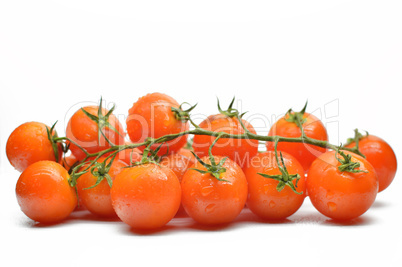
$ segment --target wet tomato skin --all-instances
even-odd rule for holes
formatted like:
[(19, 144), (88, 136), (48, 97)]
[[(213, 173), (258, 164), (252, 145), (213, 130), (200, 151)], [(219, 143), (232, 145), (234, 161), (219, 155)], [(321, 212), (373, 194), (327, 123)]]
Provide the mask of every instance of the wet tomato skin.
[[(79, 197), (80, 203), (93, 214), (104, 217), (112, 217), (117, 216), (112, 206), (110, 192), (110, 187), (106, 179), (104, 179), (96, 186), (90, 189), (86, 189), (96, 184), (97, 178), (89, 171), (77, 179), (77, 190)], [(112, 164), (108, 174), (109, 174), (113, 182), (116, 175), (122, 171), (127, 165), (125, 162), (115, 159)], [(99, 162), (104, 162), (105, 158), (106, 157), (102, 157), (96, 161)]]
[[(80, 109), (75, 112), (68, 122), (66, 130), (66, 136), (78, 144), (89, 153), (96, 153), (111, 147), (111, 146), (101, 134), (100, 141), (98, 138), (98, 126), (96, 122), (92, 120)], [(124, 138), (125, 134), (122, 126), (115, 115), (111, 114), (108, 120), (111, 125), (118, 131), (116, 132), (108, 127), (104, 127), (102, 131), (105, 135), (113, 144), (118, 145), (124, 144)], [(78, 160), (82, 160), (85, 156), (85, 153), (77, 146), (71, 142), (70, 145), (70, 150)], [(87, 106), (82, 109), (93, 115), (97, 116), (99, 107), (97, 106)], [(102, 108), (102, 114), (106, 115), (109, 110)]]
[[(397, 161), (396, 156), (393, 150), (389, 144), (382, 139), (376, 136), (372, 135), (368, 135), (359, 140), (359, 150), (373, 166), (377, 174), (379, 182), (379, 192), (380, 192), (387, 188), (392, 182), (395, 176), (397, 168)], [(355, 146), (355, 142), (353, 142), (345, 147), (353, 148)]]
[[(279, 142), (277, 148), (279, 150), (290, 154), (296, 158), (301, 164), (306, 172), (307, 172), (312, 162), (320, 155), (326, 151), (327, 149), (302, 143)], [(302, 124), (306, 136), (318, 140), (328, 141), (328, 137), (327, 132), (322, 122), (315, 116), (306, 112), (303, 117), (306, 121)], [(301, 130), (295, 123), (286, 121), (288, 114), (276, 121), (269, 131), (268, 136), (273, 136), (277, 135), (282, 137), (297, 138), (301, 137)], [(267, 142), (266, 146), (268, 150), (274, 150), (274, 142)]]
[[(132, 142), (137, 143), (144, 142), (146, 138), (150, 137), (157, 138), (166, 135), (180, 133), (189, 129), (189, 123), (181, 120), (177, 119), (174, 113), (171, 109), (172, 107), (179, 108), (179, 103), (171, 97), (167, 95), (159, 93), (150, 93), (138, 99), (129, 110), (126, 122), (127, 124), (127, 132)], [(173, 153), (177, 151), (185, 145), (187, 141), (187, 135), (184, 135), (173, 140), (163, 143), (158, 153), (159, 157), (168, 153)], [(150, 148), (155, 149), (161, 144), (155, 144)], [(143, 151), (144, 147), (138, 148)]]
[[(56, 161), (55, 154), (51, 143), (48, 138), (47, 131), (47, 127), (50, 129), (47, 125), (39, 122), (27, 122), (17, 127), (11, 134), (8, 139), (6, 146), (6, 154), (12, 166), (20, 172), (24, 171), (28, 166), (36, 162), (44, 160)], [(59, 155), (59, 159), (61, 159), (62, 153), (61, 145), (58, 146)], [(53, 134), (55, 134), (54, 130)]]
[(170, 221), (175, 215), (180, 205), (181, 195), (180, 183), (173, 171), (168, 168), (162, 168), (155, 164), (145, 164), (125, 169), (116, 176), (111, 191), (112, 205), (118, 216), (121, 220), (135, 229), (154, 229), (162, 227)]
[[(300, 195), (295, 193), (289, 186), (285, 186), (279, 193), (276, 188), (279, 182), (275, 179), (265, 178), (257, 173), (262, 173), (272, 175), (280, 175), (281, 173), (278, 167), (275, 157), (275, 153), (272, 151), (268, 151), (263, 153), (258, 153), (255, 157), (251, 159), (251, 163), (249, 167), (244, 170), (248, 183), (248, 196), (247, 205), (253, 213), (266, 220), (279, 220), (284, 219), (295, 213), (301, 206), (304, 200), (306, 191), (304, 175), (304, 170), (300, 163), (295, 158), (289, 154), (282, 152), (284, 162), (289, 174), (299, 174), (301, 177), (298, 182), (296, 188), (298, 192), (304, 192)], [(293, 183), (296, 187), (296, 180), (293, 180)]]
[[(226, 156), (237, 163), (242, 168), (246, 166), (250, 158), (257, 154), (258, 148), (258, 141), (249, 139), (236, 139), (220, 138), (216, 143), (212, 149), (212, 155)], [(218, 114), (210, 116), (199, 124), (199, 127), (206, 130), (217, 132), (225, 132), (231, 134), (242, 134), (245, 132), (240, 122), (237, 118), (231, 118), (222, 114)], [(193, 147), (194, 151), (200, 158), (208, 155), (209, 148), (215, 139), (215, 137), (204, 135), (195, 135), (193, 141)], [(256, 134), (256, 132), (253, 126), (245, 120), (241, 121), (251, 133)]]
[(350, 220), (358, 217), (367, 211), (375, 201), (378, 189), (378, 182), (377, 175), (373, 167), (367, 160), (360, 156), (349, 152), (344, 153), (352, 155), (352, 162), (360, 162), (359, 170), (368, 171), (358, 173), (342, 172), (338, 169), (339, 163), (335, 157), (335, 151), (329, 151), (317, 158), (313, 163), (308, 173), (306, 181), (307, 189), (310, 199), (315, 208), (324, 215), (336, 220)]
[(17, 183), (16, 188), (17, 201), (24, 214), (33, 220), (42, 223), (55, 223), (67, 218), (77, 205), (77, 199), (75, 191), (69, 184), (69, 176), (67, 170), (57, 163), (52, 161), (39, 161), (29, 166), (20, 176)]
[[(239, 215), (245, 204), (247, 199), (247, 181), (241, 168), (234, 161), (227, 159), (223, 166), (227, 171), (221, 175), (220, 178), (228, 181), (220, 181), (209, 174), (202, 174), (195, 170), (189, 169), (185, 174), (181, 183), (182, 189), (182, 203), (187, 214), (200, 224), (209, 225), (214, 225), (230, 223)], [(190, 168), (206, 170), (198, 161)], [(209, 164), (209, 158), (205, 157), (201, 159)], [(219, 161), (224, 157), (216, 156), (214, 160)]]

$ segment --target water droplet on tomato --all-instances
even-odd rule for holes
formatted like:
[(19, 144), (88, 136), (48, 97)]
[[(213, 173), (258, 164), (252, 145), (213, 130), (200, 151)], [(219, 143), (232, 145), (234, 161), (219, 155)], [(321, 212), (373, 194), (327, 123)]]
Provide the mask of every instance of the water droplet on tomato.
[(269, 207), (272, 208), (273, 208), (277, 205), (276, 204), (275, 202), (271, 200), (269, 203)]
[(203, 187), (201, 190), (201, 192), (202, 196), (206, 197), (207, 196), (211, 193), (212, 193), (214, 188), (212, 187), (214, 186), (205, 186), (207, 187)]
[(214, 204), (210, 204), (206, 206), (208, 207), (205, 208), (205, 212), (208, 213), (212, 213), (215, 209), (216, 205)]
[(337, 207), (337, 205), (336, 204), (332, 202), (328, 202), (327, 205), (330, 211), (332, 212), (336, 211)]

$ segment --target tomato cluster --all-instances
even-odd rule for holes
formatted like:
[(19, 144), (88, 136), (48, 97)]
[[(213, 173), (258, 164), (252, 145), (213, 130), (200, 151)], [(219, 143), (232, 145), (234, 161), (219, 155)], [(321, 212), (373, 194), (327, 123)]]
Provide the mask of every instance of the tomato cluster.
[[(129, 111), (126, 122), (126, 130), (130, 141), (126, 141), (126, 133), (113, 111), (102, 108), (102, 99), (99, 106), (87, 106), (76, 111), (67, 123), (66, 137), (59, 137), (53, 127), (37, 122), (27, 122), (16, 128), (9, 137), (6, 148), (9, 161), (21, 173), (16, 186), (17, 199), (22, 211), (31, 219), (43, 223), (56, 223), (66, 218), (80, 205), (100, 218), (105, 217), (117, 217), (135, 229), (155, 229), (163, 226), (178, 214), (186, 214), (200, 224), (211, 225), (231, 223), (245, 207), (264, 220), (283, 220), (298, 211), (307, 195), (316, 209), (323, 214), (335, 220), (351, 220), (365, 213), (373, 203), (378, 192), (389, 186), (395, 175), (397, 167), (396, 157), (391, 147), (383, 140), (375, 136), (357, 134), (347, 145), (340, 147), (328, 144), (328, 135), (322, 122), (316, 117), (304, 111), (297, 112), (290, 110), (271, 127), (268, 136), (258, 135), (251, 124), (231, 104), (225, 112), (218, 105), (220, 114), (211, 115), (197, 126), (190, 118), (191, 107), (187, 112), (172, 97), (158, 93), (152, 93), (138, 99)], [(266, 141), (267, 152), (258, 152), (259, 141)], [(195, 127), (190, 131), (190, 123)]]

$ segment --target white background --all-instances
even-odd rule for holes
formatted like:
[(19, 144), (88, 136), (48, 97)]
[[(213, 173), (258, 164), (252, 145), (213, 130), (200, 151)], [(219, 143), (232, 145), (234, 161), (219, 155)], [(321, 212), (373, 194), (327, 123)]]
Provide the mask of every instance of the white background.
[(243, 111), (249, 111), (245, 118), (256, 119), (252, 122), (259, 133), (266, 134), (272, 121), (289, 108), (301, 109), (308, 98), (309, 104), (308, 112), (317, 111), (328, 128), (332, 144), (344, 141), (356, 127), (381, 137), (390, 143), (399, 157), (401, 149), (400, 134), (400, 92), (402, 84), (402, 6), (400, 1), (112, 1), (15, 1), (0, 1), (0, 201), (1, 205), (0, 222), (1, 266), (28, 264), (32, 266), (145, 266), (153, 265), (222, 266), (296, 264), (300, 266), (395, 266), (402, 261), (401, 194), (402, 181), (399, 172), (390, 188), (379, 194), (373, 207), (363, 216), (349, 225), (338, 225), (316, 212), (307, 198), (301, 209), (286, 221), (278, 224), (263, 223), (247, 212), (242, 213), (236, 222), (224, 228), (206, 229), (196, 225), (188, 218), (175, 219), (163, 229), (147, 235), (132, 231), (119, 221), (99, 222), (85, 212), (74, 213), (65, 223), (45, 228), (31, 221), (20, 211), (15, 198), (15, 184), (19, 175), (8, 163), (5, 153), (6, 140), (14, 128), (27, 121), (40, 121), (50, 125), (58, 119), (58, 135), (64, 135), (64, 127), (69, 117), (78, 108), (103, 96), (107, 103), (117, 103), (116, 113), (123, 122), (128, 109), (137, 98), (149, 92), (165, 92), (181, 102), (199, 103), (196, 111), (200, 116), (216, 113), (216, 96), (226, 106), (234, 95)]

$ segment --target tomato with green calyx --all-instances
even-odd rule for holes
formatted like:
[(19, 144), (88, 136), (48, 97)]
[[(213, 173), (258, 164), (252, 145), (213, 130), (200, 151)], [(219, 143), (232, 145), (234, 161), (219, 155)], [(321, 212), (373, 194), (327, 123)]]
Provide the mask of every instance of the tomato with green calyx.
[(336, 220), (350, 220), (358, 217), (367, 211), (375, 201), (378, 189), (378, 181), (376, 172), (372, 165), (364, 158), (354, 153), (344, 151), (344, 152), (329, 151), (323, 154), (313, 162), (307, 176), (306, 183), (309, 196), (312, 203), (317, 210), (326, 216)]
[[(362, 136), (358, 143), (358, 149), (366, 158), (371, 164), (374, 168), (377, 174), (379, 183), (379, 192), (380, 192), (387, 188), (392, 182), (395, 176), (397, 168), (397, 161), (396, 156), (393, 150), (389, 144), (385, 141), (377, 136), (371, 135)], [(354, 141), (349, 143), (346, 147), (351, 148), (355, 147), (356, 143)]]
[(219, 171), (212, 174), (208, 172), (211, 169), (206, 168), (206, 165), (212, 166), (210, 157), (206, 157), (202, 158), (203, 164), (198, 161), (184, 174), (181, 184), (182, 188), (182, 203), (184, 208), (188, 215), (200, 224), (211, 225), (230, 223), (239, 215), (245, 204), (247, 199), (247, 181), (241, 168), (233, 161), (228, 158), (224, 158), (216, 155), (213, 159), (216, 164), (220, 166)]
[[(259, 153), (251, 159), (250, 166), (244, 169), (245, 174), (248, 182), (248, 196), (247, 205), (253, 213), (266, 220), (279, 220), (284, 219), (295, 213), (301, 206), (304, 200), (306, 192), (304, 174), (304, 170), (300, 163), (292, 156), (284, 152), (280, 152), (280, 168), (278, 164), (274, 151), (267, 152)], [(271, 178), (263, 177), (264, 174), (273, 177)], [(283, 173), (285, 167), (287, 172)]]
[(52, 161), (57, 161), (61, 160), (63, 151), (60, 143), (56, 144), (52, 142), (49, 138), (57, 137), (56, 131), (44, 124), (39, 122), (27, 122), (17, 127), (11, 134), (8, 139), (6, 146), (6, 153), (9, 161), (14, 168), (21, 172), (25, 170), (30, 165), (36, 162), (45, 160)]

